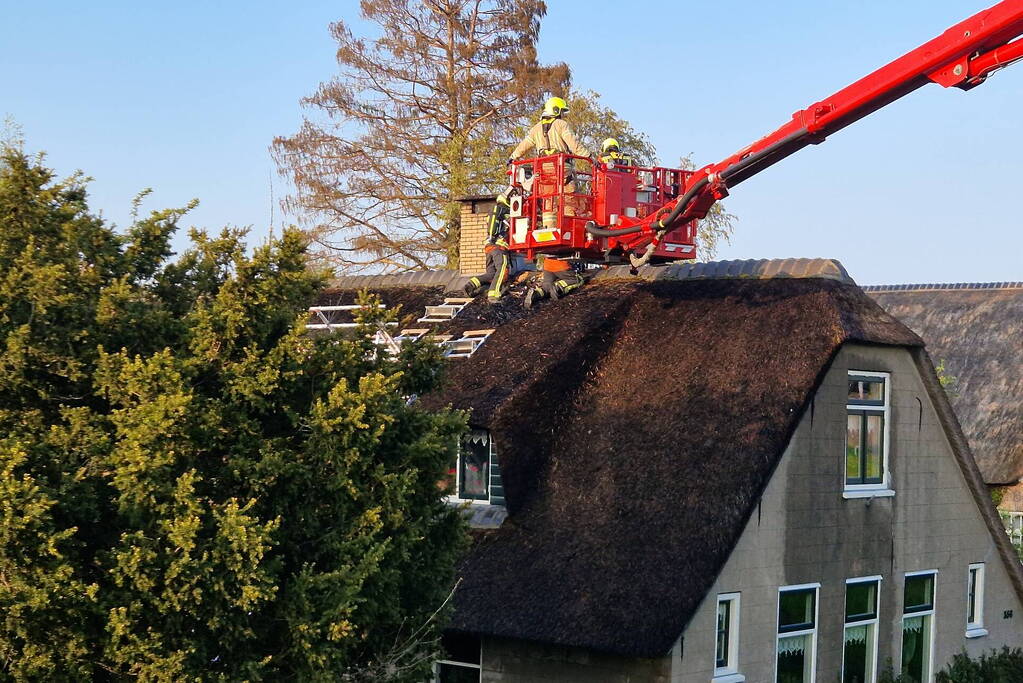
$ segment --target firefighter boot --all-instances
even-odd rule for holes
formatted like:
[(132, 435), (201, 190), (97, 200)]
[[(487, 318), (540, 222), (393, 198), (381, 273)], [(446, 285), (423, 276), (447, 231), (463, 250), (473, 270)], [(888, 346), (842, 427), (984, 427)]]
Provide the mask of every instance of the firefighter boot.
[(493, 305), (499, 303), (501, 299), (507, 291), (506, 287), (496, 291), (493, 289), (488, 290), (487, 295), (487, 304)]
[(482, 290), (482, 284), (478, 277), (471, 277), (464, 287), (465, 294), (470, 297), (474, 297)]
[(523, 304), (524, 308), (528, 310), (532, 308), (534, 304), (546, 297), (547, 293), (542, 287), (536, 286), (531, 286), (528, 290), (524, 299)]

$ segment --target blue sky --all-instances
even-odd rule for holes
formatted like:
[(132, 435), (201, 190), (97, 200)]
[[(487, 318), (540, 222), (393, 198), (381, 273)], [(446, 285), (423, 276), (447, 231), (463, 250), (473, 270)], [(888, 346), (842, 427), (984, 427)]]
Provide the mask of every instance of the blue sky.
[[(190, 219), (199, 226), (252, 225), (254, 239), (286, 220), (271, 200), (271, 182), (278, 197), (284, 190), (267, 152), (273, 135), (293, 133), (302, 119), (299, 100), (336, 71), (327, 24), (339, 18), (357, 20), (358, 2), (271, 2), (85, 3), (3, 0), (4, 38), (0, 43), (0, 116), (10, 115), (23, 127), (29, 149), (47, 151), (50, 164), (63, 174), (80, 168), (93, 177), (91, 205), (120, 226), (128, 221), (131, 198), (143, 187), (155, 188), (145, 207), (180, 206), (195, 196), (203, 202)], [(737, 187), (725, 206), (740, 217), (733, 243), (722, 250), (720, 258), (823, 256), (840, 259), (859, 283), (1023, 280), (1023, 129), (1023, 64), (1017, 64), (970, 93), (930, 85)], [(569, 62), (577, 88), (598, 90), (606, 103), (650, 136), (667, 164), (690, 152), (698, 165), (718, 160), (780, 125), (791, 115), (987, 6), (994, 0), (786, 0), (782, 3), (585, 2), (550, 0), (539, 49), (543, 60)]]

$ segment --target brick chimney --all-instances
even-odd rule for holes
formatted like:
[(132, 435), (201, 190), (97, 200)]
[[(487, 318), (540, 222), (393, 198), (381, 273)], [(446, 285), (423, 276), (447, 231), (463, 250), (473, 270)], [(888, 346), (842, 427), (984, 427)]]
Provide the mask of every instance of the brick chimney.
[(459, 251), (459, 269), (462, 274), (473, 275), (483, 272), (486, 268), (483, 248), (487, 220), (496, 200), (496, 196), (478, 196), (459, 199), (461, 206), (460, 221), (461, 225)]

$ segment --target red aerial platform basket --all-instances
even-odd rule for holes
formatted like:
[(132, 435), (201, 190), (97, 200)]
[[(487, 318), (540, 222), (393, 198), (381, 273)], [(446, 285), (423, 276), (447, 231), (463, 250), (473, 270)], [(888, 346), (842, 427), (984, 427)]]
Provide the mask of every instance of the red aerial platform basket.
[[(517, 161), (512, 163), (509, 226), (509, 247), (531, 259), (540, 253), (591, 262), (614, 263), (625, 261), (625, 254), (616, 238), (592, 235), (588, 230), (596, 225), (624, 228), (637, 225), (654, 215), (678, 195), (694, 172), (680, 169), (597, 163), (588, 158), (561, 153), (554, 155)], [(673, 230), (671, 243), (664, 246), (675, 259), (695, 259), (697, 220), (691, 220)]]

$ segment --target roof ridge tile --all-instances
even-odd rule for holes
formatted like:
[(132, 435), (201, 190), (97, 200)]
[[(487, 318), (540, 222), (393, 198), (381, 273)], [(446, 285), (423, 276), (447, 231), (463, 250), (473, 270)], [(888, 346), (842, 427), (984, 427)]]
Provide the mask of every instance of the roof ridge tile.
[(891, 284), (869, 285), (862, 286), (863, 290), (867, 292), (921, 291), (958, 290), (1003, 289), (1023, 289), (1023, 281), (998, 281), (994, 282), (973, 282), (939, 283), (903, 284)]

